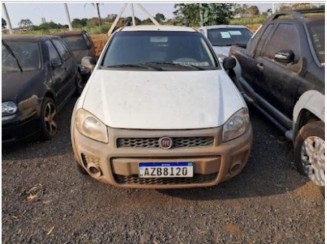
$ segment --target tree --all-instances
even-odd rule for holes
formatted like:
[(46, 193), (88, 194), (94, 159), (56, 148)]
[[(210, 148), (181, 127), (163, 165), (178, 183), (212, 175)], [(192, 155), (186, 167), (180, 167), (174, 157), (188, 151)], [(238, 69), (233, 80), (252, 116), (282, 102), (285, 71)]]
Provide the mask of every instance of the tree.
[(212, 3), (208, 4), (202, 4), (203, 12), (203, 25), (213, 25), (224, 24), (228, 24), (230, 19), (232, 19), (232, 14), (233, 16), (232, 10), (233, 4), (223, 3)]
[(87, 20), (86, 18), (80, 19), (76, 18), (74, 19), (73, 19), (72, 23), (72, 27), (75, 28), (79, 28), (83, 27), (87, 25)]
[(19, 23), (18, 22), (19, 27), (23, 28), (27, 28), (32, 26), (33, 24), (31, 20), (29, 19), (21, 19)]
[[(127, 25), (132, 25), (133, 21), (131, 16), (129, 16), (125, 18), (124, 21)], [(138, 25), (142, 22), (139, 18), (135, 17), (135, 24)]]
[(198, 26), (200, 22), (200, 13), (202, 13), (203, 19), (203, 24), (205, 25), (228, 24), (230, 19), (232, 18), (232, 10), (233, 4), (217, 3), (210, 3), (208, 4), (204, 3), (201, 4), (175, 4), (174, 8), (178, 9), (174, 12), (177, 21), (184, 21), (183, 25), (184, 24), (192, 26)]
[(157, 13), (154, 18), (160, 23), (162, 23), (166, 20), (165, 16), (161, 13)]
[(2, 18), (2, 29), (5, 29), (7, 25), (7, 24), (6, 20)]
[(200, 21), (200, 5), (198, 4), (175, 4), (174, 7), (176, 9), (174, 12), (176, 22), (181, 22), (181, 24), (195, 26), (193, 25), (198, 25)]
[(253, 5), (251, 6), (247, 9), (247, 13), (252, 16), (257, 16), (261, 13), (260, 12), (257, 6)]

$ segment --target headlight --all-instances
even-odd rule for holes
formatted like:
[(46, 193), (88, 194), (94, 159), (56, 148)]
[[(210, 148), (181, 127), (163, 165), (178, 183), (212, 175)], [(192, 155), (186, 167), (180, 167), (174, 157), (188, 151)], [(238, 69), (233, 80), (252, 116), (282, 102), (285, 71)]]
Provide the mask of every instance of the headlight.
[(107, 127), (98, 119), (95, 116), (88, 112), (82, 109), (79, 109), (76, 114), (75, 119), (75, 125), (78, 131), (85, 136), (90, 138), (104, 143), (108, 143), (108, 138)]
[(15, 114), (17, 111), (17, 106), (14, 102), (10, 101), (6, 102), (3, 102), (2, 105), (2, 114), (3, 116)]
[(243, 108), (230, 117), (227, 122), (224, 124), (223, 129), (223, 141), (225, 142), (236, 138), (240, 136), (245, 133), (248, 128), (249, 128), (250, 122), (248, 110), (245, 108)]

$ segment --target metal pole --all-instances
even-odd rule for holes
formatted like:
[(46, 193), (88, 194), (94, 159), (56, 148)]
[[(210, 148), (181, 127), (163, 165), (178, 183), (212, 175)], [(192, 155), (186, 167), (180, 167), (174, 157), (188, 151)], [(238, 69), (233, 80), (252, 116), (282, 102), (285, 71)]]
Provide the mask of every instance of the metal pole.
[(11, 23), (7, 9), (5, 3), (3, 3), (3, 7), (5, 15), (6, 20), (7, 18), (9, 30), (9, 34), (13, 34), (12, 26)]
[(125, 3), (122, 8), (120, 12), (117, 16), (115, 20), (111, 26), (111, 27), (108, 32), (108, 36), (109, 36), (111, 35), (119, 20), (124, 11), (128, 4), (129, 3)]
[(136, 24), (135, 21), (135, 17), (133, 3), (131, 3), (132, 19), (133, 26), (137, 25)]
[(72, 31), (72, 27), (71, 22), (69, 11), (67, 3), (64, 3), (66, 15), (68, 22), (69, 30)]
[(141, 4), (137, 4), (137, 6), (138, 6), (148, 15), (152, 22), (156, 25), (160, 25), (150, 14)]

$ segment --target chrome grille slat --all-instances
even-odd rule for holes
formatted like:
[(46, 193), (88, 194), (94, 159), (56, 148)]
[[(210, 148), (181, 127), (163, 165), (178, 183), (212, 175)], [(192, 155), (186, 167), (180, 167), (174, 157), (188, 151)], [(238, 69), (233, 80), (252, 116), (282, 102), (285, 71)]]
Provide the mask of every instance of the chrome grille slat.
[(181, 184), (206, 183), (211, 182), (215, 180), (217, 176), (217, 173), (213, 173), (215, 174), (211, 174), (205, 175), (195, 174), (194, 177), (186, 178), (139, 178), (137, 175), (127, 176), (115, 174), (114, 176), (115, 180), (118, 184), (125, 185), (123, 184), (140, 185), (168, 185), (174, 184), (176, 185)]
[[(160, 137), (155, 137), (157, 138), (118, 138), (116, 144), (117, 142), (117, 148), (159, 148), (159, 141)], [(209, 137), (172, 137), (173, 143), (172, 149), (173, 148), (181, 148), (200, 147), (213, 146), (214, 139), (215, 138), (207, 136)]]

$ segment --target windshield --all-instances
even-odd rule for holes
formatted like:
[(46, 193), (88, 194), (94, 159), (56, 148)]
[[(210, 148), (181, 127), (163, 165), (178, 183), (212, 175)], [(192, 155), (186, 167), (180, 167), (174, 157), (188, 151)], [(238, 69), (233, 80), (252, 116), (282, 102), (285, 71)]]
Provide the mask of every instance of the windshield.
[(115, 34), (105, 54), (102, 64), (103, 67), (112, 68), (135, 68), (164, 71), (175, 70), (198, 70), (217, 69), (218, 65), (210, 49), (202, 35), (197, 32), (162, 31), (125, 31)]
[(83, 50), (88, 49), (85, 41), (83, 37), (81, 36), (64, 36), (63, 39), (65, 40), (69, 47), (72, 51), (79, 50)]
[(215, 46), (229, 46), (238, 44), (239, 45), (246, 45), (250, 38), (251, 38), (252, 34), (248, 29), (244, 28), (217, 28), (213, 29), (209, 29), (207, 30), (208, 34), (208, 38), (212, 45)]
[(5, 40), (5, 46), (2, 42), (2, 72), (17, 72), (32, 71), (40, 69), (41, 64), (40, 63), (40, 53), (39, 46), (37, 42), (17, 41), (9, 41)]
[(322, 20), (317, 21), (313, 21), (308, 24), (310, 35), (310, 36), (312, 40), (315, 52), (320, 63), (324, 65), (325, 61), (325, 21), (321, 19)]

